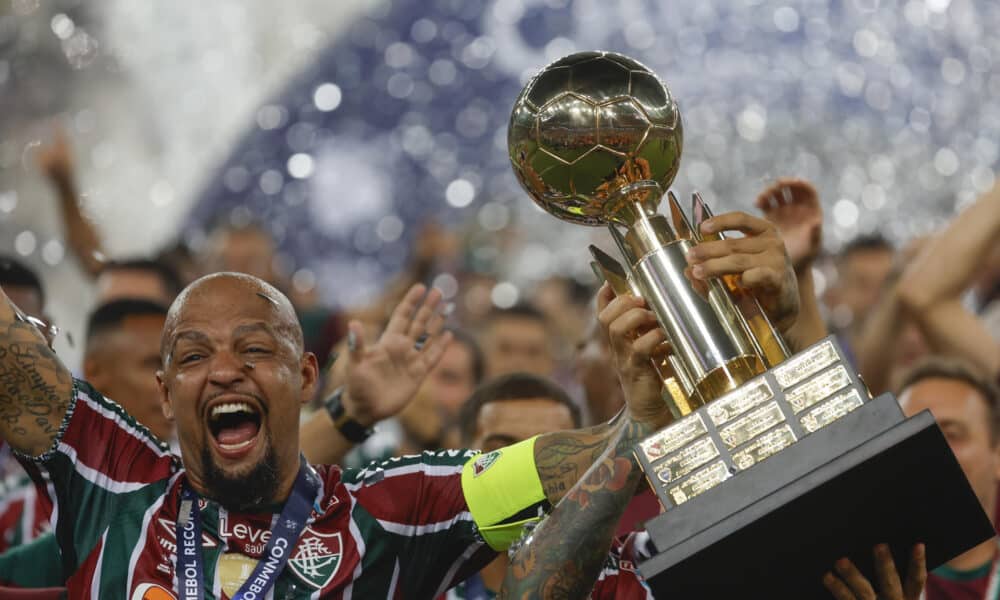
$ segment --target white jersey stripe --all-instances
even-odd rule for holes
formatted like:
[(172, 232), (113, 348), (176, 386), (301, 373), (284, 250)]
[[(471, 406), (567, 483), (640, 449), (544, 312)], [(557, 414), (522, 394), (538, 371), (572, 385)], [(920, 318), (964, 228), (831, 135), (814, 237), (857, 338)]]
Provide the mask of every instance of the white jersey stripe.
[(76, 471), (85, 479), (95, 485), (115, 494), (126, 493), (135, 491), (149, 485), (149, 482), (124, 482), (111, 479), (107, 475), (84, 464), (79, 459), (75, 448), (63, 442), (59, 442), (57, 449), (69, 458), (73, 464)]
[(24, 506), (21, 521), (22, 530), (21, 535), (22, 544), (31, 541), (34, 537), (34, 528), (36, 501), (37, 491), (35, 485), (32, 484), (27, 486), (24, 498)]
[(52, 507), (51, 514), (49, 519), (50, 531), (54, 532), (57, 530), (59, 514), (59, 506), (58, 497), (51, 475), (43, 464), (39, 463), (35, 463), (35, 467), (38, 468), (46, 482), (47, 492), (52, 503)]
[(352, 492), (356, 491), (365, 486), (365, 479), (381, 472), (383, 479), (419, 473), (433, 477), (453, 477), (460, 473), (463, 467), (462, 465), (440, 465), (413, 464), (396, 467), (385, 468), (380, 466), (374, 469), (365, 468), (358, 472), (357, 476), (359, 481), (355, 483), (344, 483), (345, 487)]
[(349, 532), (355, 543), (358, 556), (358, 561), (353, 573), (351, 581), (343, 592), (342, 600), (350, 600), (352, 597), (353, 587), (353, 583), (359, 579), (362, 572), (366, 546), (362, 535), (353, 516), (356, 503), (356, 498), (353, 494), (349, 494), (350, 504), (350, 512), (348, 516)]
[(447, 520), (434, 523), (418, 525), (397, 523), (380, 519), (376, 519), (383, 529), (390, 533), (396, 534), (402, 536), (411, 537), (444, 531), (449, 529), (459, 522), (464, 521), (472, 522), (473, 518), (470, 512), (464, 511)]
[(106, 549), (108, 531), (106, 528), (100, 539), (100, 551), (96, 565), (92, 574), (91, 585), (91, 589), (90, 593), (92, 598), (100, 598), (100, 587), (104, 553)]
[[(105, 418), (114, 422), (122, 430), (146, 445), (150, 449), (159, 457), (169, 456), (169, 450), (165, 450), (161, 448), (145, 433), (141, 432), (132, 424), (128, 422), (118, 413), (95, 401), (84, 392), (80, 391), (77, 396), (86, 401), (88, 408), (96, 412)], [(109, 402), (114, 402), (110, 399), (105, 399)]]
[(398, 582), (400, 571), (400, 566), (398, 558), (395, 561), (394, 568), (387, 594), (386, 598), (389, 600), (393, 599), (395, 596), (396, 589)]
[(139, 538), (131, 553), (126, 586), (126, 590), (130, 593), (133, 588), (133, 576), (140, 557), (145, 547), (147, 535), (152, 517), (160, 508), (173, 487), (177, 479), (184, 471), (179, 471), (170, 478), (164, 491), (148, 508), (145, 512), (142, 520)]

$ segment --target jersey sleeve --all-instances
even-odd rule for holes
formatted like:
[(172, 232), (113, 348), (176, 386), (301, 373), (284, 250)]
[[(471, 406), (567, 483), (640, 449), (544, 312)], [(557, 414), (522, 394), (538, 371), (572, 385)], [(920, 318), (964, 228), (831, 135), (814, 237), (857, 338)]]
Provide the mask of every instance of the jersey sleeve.
[(364, 542), (369, 554), (387, 552), (396, 556), (397, 589), (407, 591), (407, 597), (435, 597), (486, 565), (496, 554), (479, 535), (462, 491), (462, 468), (476, 453), (457, 449), (391, 459), (357, 470), (345, 470), (342, 480), (355, 502), (352, 518), (360, 532), (367, 533)]
[(644, 532), (634, 532), (623, 539), (619, 538), (614, 541), (607, 560), (590, 595), (590, 600), (654, 600), (652, 593), (636, 569), (637, 560), (648, 558), (648, 534)]
[(117, 404), (103, 397), (86, 382), (75, 380), (71, 403), (53, 445), (46, 453), (34, 458), (18, 454), (18, 459), (29, 468), (37, 468), (46, 474), (54, 492), (52, 519), (64, 562), (64, 567), (72, 570), (78, 565), (77, 556), (82, 559), (97, 542), (107, 525), (116, 514), (124, 498), (145, 488), (150, 484), (168, 479), (176, 465), (168, 449)]

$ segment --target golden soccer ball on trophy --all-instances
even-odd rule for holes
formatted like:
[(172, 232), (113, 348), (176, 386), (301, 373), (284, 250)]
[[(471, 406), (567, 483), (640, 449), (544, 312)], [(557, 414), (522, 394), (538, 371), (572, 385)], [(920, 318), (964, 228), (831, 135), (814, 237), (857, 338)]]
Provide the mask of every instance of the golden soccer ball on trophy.
[(666, 191), (677, 173), (683, 141), (680, 113), (667, 88), (650, 69), (629, 57), (609, 52), (581, 52), (564, 57), (544, 68), (524, 88), (515, 103), (508, 132), (509, 156), (518, 179), (536, 203), (549, 213), (563, 220), (593, 226), (605, 224), (616, 210), (614, 204), (617, 193), (626, 186), (637, 181), (653, 181)]

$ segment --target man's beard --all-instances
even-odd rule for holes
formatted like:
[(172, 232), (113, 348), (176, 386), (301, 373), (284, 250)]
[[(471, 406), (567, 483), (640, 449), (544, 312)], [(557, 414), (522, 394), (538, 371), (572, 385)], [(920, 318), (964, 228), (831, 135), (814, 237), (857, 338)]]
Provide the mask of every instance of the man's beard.
[(247, 474), (238, 477), (234, 477), (226, 473), (213, 462), (208, 446), (204, 446), (201, 455), (203, 472), (206, 473), (205, 484), (207, 496), (218, 502), (228, 510), (239, 512), (253, 512), (268, 509), (273, 502), (273, 496), (278, 487), (278, 471), (277, 458), (272, 444), (268, 440), (264, 456)]

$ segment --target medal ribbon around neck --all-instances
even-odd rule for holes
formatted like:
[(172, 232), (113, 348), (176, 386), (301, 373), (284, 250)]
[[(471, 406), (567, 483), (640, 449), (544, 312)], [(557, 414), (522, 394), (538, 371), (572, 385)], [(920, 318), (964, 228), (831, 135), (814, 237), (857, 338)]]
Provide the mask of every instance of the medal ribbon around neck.
[[(319, 484), (318, 477), (302, 456), (300, 466), (292, 492), (271, 532), (271, 536), (254, 570), (232, 598), (232, 600), (254, 600), (264, 598), (282, 572), (304, 529), (316, 500)], [(183, 600), (204, 600), (204, 569), (202, 551), (202, 533), (198, 494), (185, 483), (182, 490), (181, 504), (176, 525), (176, 536), (178, 544), (177, 565), (177, 590)]]

